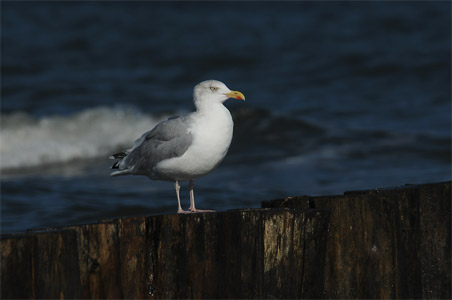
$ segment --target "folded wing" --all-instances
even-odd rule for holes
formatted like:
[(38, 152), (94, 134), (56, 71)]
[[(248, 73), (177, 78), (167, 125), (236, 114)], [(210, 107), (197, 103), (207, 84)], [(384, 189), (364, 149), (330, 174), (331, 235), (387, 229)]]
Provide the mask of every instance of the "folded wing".
[(156, 164), (166, 159), (182, 156), (185, 153), (192, 142), (192, 136), (188, 129), (188, 117), (184, 116), (171, 118), (156, 125), (152, 130), (145, 133), (138, 139), (134, 142), (133, 147), (122, 152), (113, 155), (109, 158), (116, 159), (120, 159), (111, 167), (118, 170), (111, 173), (111, 176), (126, 175), (126, 174), (147, 175), (151, 174)]

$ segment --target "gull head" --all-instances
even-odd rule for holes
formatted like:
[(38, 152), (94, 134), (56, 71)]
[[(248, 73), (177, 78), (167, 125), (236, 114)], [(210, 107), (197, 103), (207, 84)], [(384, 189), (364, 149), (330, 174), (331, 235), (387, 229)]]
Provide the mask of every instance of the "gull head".
[(210, 103), (222, 103), (228, 99), (231, 98), (239, 100), (245, 100), (245, 96), (241, 92), (235, 91), (230, 90), (225, 84), (219, 81), (215, 80), (207, 80), (202, 82), (195, 86), (193, 94), (194, 98), (195, 105), (197, 106)]

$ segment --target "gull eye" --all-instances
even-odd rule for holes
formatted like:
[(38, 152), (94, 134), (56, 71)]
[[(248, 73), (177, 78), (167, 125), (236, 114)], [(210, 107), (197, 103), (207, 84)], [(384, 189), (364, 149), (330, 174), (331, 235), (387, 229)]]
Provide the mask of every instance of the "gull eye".
[(210, 89), (211, 91), (215, 91), (219, 89), (216, 87), (211, 86)]

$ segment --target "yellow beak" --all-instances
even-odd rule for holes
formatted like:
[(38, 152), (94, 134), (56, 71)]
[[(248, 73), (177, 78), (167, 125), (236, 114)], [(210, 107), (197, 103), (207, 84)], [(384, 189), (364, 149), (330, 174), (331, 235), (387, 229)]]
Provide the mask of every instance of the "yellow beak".
[(241, 92), (237, 91), (231, 91), (231, 92), (224, 94), (230, 98), (233, 98), (239, 100), (245, 100), (245, 97)]

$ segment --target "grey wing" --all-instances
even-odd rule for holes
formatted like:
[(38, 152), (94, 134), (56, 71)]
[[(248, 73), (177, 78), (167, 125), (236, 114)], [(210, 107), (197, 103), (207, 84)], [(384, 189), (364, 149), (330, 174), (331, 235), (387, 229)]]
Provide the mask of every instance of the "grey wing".
[(188, 131), (189, 117), (184, 117), (171, 118), (156, 125), (154, 129), (145, 133), (138, 139), (134, 143), (132, 148), (125, 151), (123, 159), (115, 164), (119, 171), (114, 172), (110, 175), (137, 174), (149, 175), (155, 165), (159, 162), (166, 159), (182, 156), (186, 151), (192, 142), (192, 134)]
[[(152, 130), (150, 130), (141, 135), (137, 140), (135, 140), (131, 148), (124, 150), (118, 153), (114, 154), (109, 157), (111, 159), (121, 159), (125, 157), (129, 154), (136, 148), (141, 145), (141, 144), (146, 137)], [(113, 165), (112, 169), (116, 169), (119, 167), (119, 163), (122, 161), (118, 161)]]

